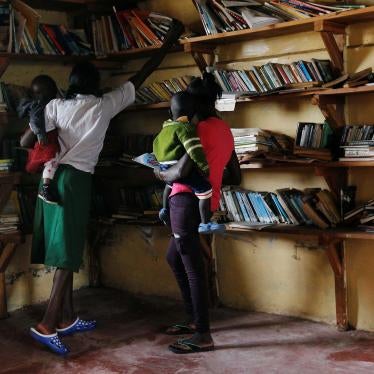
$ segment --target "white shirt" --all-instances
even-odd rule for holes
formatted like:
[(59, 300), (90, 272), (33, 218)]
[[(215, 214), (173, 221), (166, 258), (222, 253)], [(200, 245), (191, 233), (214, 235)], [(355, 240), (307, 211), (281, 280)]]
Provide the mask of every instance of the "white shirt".
[(92, 95), (78, 95), (73, 99), (55, 99), (48, 103), (45, 109), (45, 123), (47, 132), (57, 129), (60, 148), (61, 149), (55, 160), (60, 164), (68, 164), (82, 171), (93, 173), (103, 146), (105, 135), (111, 119), (120, 112), (135, 101), (135, 86), (130, 82), (126, 82), (125, 84), (99, 98)]

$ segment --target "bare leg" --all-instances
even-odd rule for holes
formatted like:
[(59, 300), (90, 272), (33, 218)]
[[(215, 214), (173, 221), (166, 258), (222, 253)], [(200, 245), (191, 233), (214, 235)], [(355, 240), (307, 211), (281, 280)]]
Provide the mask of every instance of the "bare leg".
[(37, 325), (36, 329), (43, 334), (51, 334), (55, 333), (59, 318), (61, 317), (62, 311), (62, 304), (69, 279), (72, 275), (72, 271), (66, 269), (62, 269), (58, 268), (55, 273), (52, 289), (47, 309), (41, 322)]
[(69, 326), (75, 321), (76, 317), (74, 310), (73, 303), (73, 273), (71, 272), (69, 277), (67, 281), (66, 287), (61, 310), (62, 312), (59, 319), (57, 320), (59, 321), (58, 326), (60, 328), (65, 328)]
[(209, 222), (211, 217), (211, 199), (199, 199), (199, 208), (201, 223), (205, 224)]

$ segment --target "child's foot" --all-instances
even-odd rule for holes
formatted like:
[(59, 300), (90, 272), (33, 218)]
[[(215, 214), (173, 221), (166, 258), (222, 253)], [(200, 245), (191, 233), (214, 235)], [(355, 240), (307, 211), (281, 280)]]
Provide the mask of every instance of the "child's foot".
[(38, 194), (38, 198), (42, 199), (44, 201), (49, 204), (57, 205), (59, 201), (58, 202), (58, 198), (54, 192), (50, 184), (43, 184)]
[(169, 210), (165, 208), (162, 208), (159, 212), (159, 218), (165, 225), (170, 226), (170, 221)]
[(221, 233), (227, 230), (224, 224), (219, 224), (215, 222), (209, 222), (207, 223), (202, 223), (199, 225), (198, 232), (201, 234), (206, 234)]

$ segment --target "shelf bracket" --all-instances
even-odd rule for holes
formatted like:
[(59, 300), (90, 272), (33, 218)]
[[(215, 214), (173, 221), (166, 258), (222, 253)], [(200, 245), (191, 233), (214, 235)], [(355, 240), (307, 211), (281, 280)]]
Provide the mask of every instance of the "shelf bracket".
[(320, 238), (320, 244), (325, 246), (328, 259), (331, 267), (334, 273), (335, 283), (336, 320), (338, 331), (346, 331), (350, 329), (348, 317), (348, 300), (347, 291), (346, 272), (345, 261), (344, 240), (332, 239), (327, 236), (322, 235)]
[(0, 57), (0, 78), (1, 78), (7, 69), (9, 65), (10, 62), (8, 58), (2, 57)]
[(345, 101), (344, 97), (334, 96), (333, 95), (329, 96), (317, 95), (312, 96), (312, 104), (317, 105), (320, 109), (326, 120), (335, 130), (341, 126), (345, 126), (345, 120), (344, 109)]
[(215, 47), (213, 46), (207, 45), (203, 45), (195, 46), (190, 43), (186, 43), (188, 44), (184, 44), (184, 51), (191, 54), (197, 65), (199, 69), (202, 73), (205, 72), (207, 67), (212, 65), (214, 64), (215, 56)]
[(315, 174), (324, 178), (330, 190), (334, 195), (338, 202), (340, 198), (340, 191), (342, 187), (346, 187), (348, 183), (348, 173), (347, 168), (333, 168), (315, 167)]
[(322, 39), (328, 53), (331, 59), (333, 67), (341, 73), (343, 73), (344, 69), (343, 48), (344, 48), (345, 34), (346, 25), (340, 24), (325, 20), (317, 20), (314, 24), (314, 30), (320, 33)]

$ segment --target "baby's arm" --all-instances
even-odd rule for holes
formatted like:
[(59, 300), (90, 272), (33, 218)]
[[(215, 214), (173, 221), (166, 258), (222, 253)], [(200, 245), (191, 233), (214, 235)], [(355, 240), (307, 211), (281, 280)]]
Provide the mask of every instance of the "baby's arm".
[(201, 171), (207, 176), (209, 173), (209, 166), (202, 146), (199, 138), (193, 125), (188, 124), (186, 125), (180, 125), (178, 128), (176, 133), (180, 141), (185, 149), (187, 153)]

